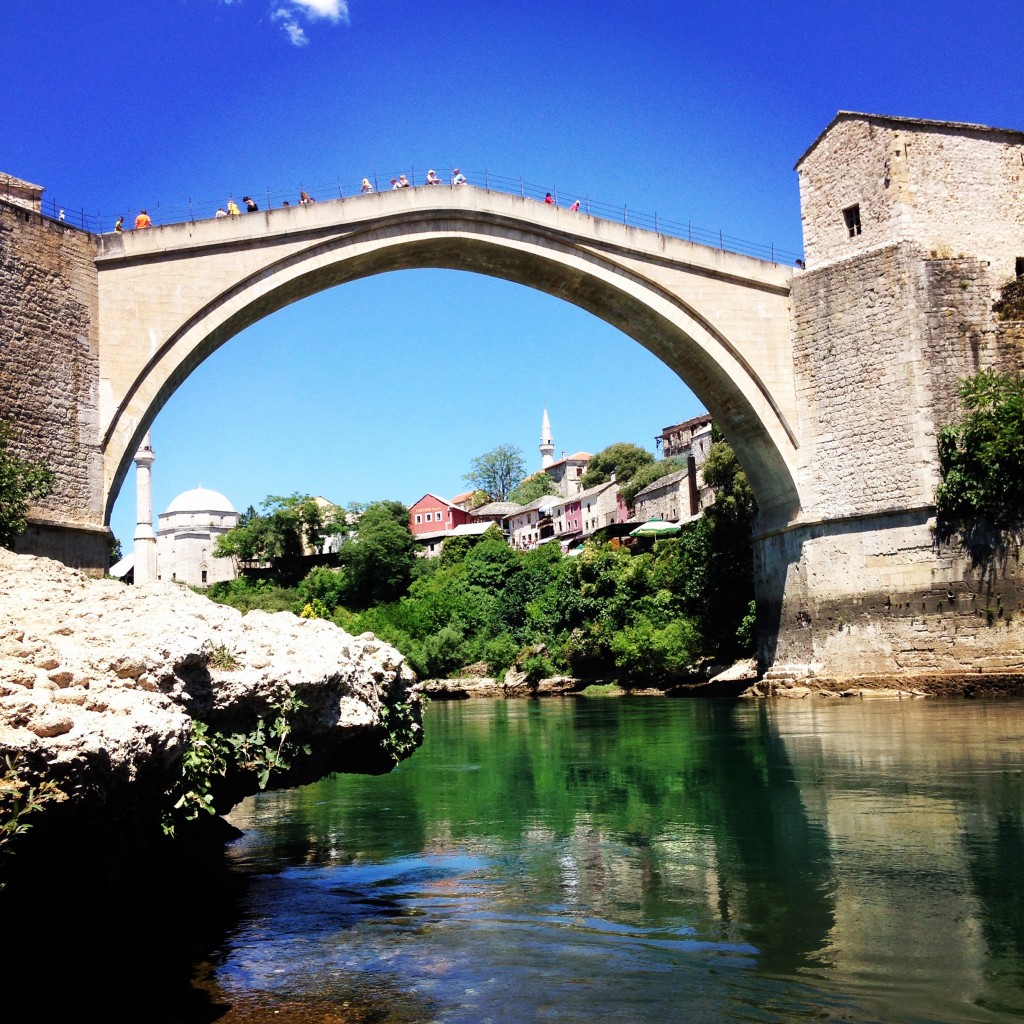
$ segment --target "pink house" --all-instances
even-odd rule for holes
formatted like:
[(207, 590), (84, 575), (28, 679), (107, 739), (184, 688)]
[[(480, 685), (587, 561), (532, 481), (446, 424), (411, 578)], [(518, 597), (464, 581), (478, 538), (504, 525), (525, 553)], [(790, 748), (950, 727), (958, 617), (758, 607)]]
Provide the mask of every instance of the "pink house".
[(452, 531), (455, 527), (475, 521), (470, 513), (449, 500), (427, 493), (410, 508), (409, 529), (414, 537), (420, 537), (424, 535)]

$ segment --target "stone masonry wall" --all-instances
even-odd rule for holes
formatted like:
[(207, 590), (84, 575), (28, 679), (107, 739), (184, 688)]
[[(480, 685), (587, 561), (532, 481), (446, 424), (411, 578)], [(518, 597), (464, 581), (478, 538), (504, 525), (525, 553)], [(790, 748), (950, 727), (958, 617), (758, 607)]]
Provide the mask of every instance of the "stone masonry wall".
[[(913, 240), (923, 252), (941, 258), (968, 255), (990, 262), (998, 288), (1014, 277), (1016, 257), (1024, 256), (1024, 132), (925, 121), (846, 114), (829, 128), (798, 164), (806, 259), (811, 269), (898, 241)], [(842, 211), (858, 204), (862, 233), (851, 238)]]
[(98, 433), (98, 305), (94, 237), (18, 207), (0, 202), (0, 416), (14, 420), (20, 437), (14, 451), (22, 457), (45, 462), (57, 477), (54, 492), (29, 511), (33, 523), (18, 548), (64, 558), (70, 564), (95, 569), (97, 557), (105, 557), (108, 533), (102, 522), (102, 469)]
[(939, 480), (936, 433), (959, 416), (957, 389), (960, 380), (983, 367), (1020, 370), (1022, 326), (997, 323), (991, 310), (997, 282), (988, 261), (968, 258), (934, 259), (904, 242), (802, 275), (794, 281), (794, 355), (800, 408), (805, 502), (801, 525), (760, 539), (756, 545), (759, 601), (768, 630), (761, 660), (778, 674), (791, 664), (814, 665), (837, 675), (893, 672), (965, 672), (1024, 668), (1020, 568), (1015, 562), (985, 574), (956, 548), (936, 545), (933, 532), (934, 490)]

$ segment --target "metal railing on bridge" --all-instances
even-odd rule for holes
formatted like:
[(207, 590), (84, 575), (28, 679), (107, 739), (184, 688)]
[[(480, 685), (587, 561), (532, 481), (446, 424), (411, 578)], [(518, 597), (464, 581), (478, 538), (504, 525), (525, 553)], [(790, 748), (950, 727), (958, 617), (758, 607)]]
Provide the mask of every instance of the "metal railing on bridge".
[[(715, 248), (772, 262), (792, 265), (802, 258), (802, 253), (789, 251), (768, 243), (753, 242), (725, 232), (637, 210), (590, 197), (588, 193), (535, 184), (526, 180), (463, 168), (466, 186), (452, 186), (456, 168), (448, 167), (439, 181), (441, 187), (470, 187), (519, 196), (542, 202), (550, 192), (554, 205), (565, 208), (578, 201), (580, 213)], [(192, 198), (168, 204), (157, 201), (125, 206), (125, 231), (133, 228), (135, 211), (144, 206), (156, 226), (213, 219), (218, 208), (227, 209), (227, 198), (233, 198), (245, 214), (242, 193), (227, 191), (223, 200), (197, 199)], [(338, 177), (334, 182), (313, 184), (300, 183), (296, 189), (266, 188), (259, 192), (247, 192), (262, 210), (301, 204), (303, 195), (314, 201), (357, 199), (363, 195), (362, 181), (344, 181)], [(110, 216), (90, 213), (44, 197), (40, 213), (47, 218), (94, 233), (111, 232), (120, 213)], [(375, 191), (388, 191), (404, 174), (411, 188), (440, 187), (426, 184), (427, 170), (413, 167), (393, 174), (372, 173), (366, 176)]]

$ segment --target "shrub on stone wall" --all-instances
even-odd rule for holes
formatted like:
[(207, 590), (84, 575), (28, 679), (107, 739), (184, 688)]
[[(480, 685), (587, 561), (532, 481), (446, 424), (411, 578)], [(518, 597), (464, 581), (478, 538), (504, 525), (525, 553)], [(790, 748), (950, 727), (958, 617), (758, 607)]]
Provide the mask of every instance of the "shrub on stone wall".
[(28, 511), (31, 502), (42, 498), (50, 493), (54, 484), (54, 475), (45, 464), (20, 458), (11, 449), (18, 438), (14, 423), (0, 419), (0, 546), (10, 548), (26, 528)]

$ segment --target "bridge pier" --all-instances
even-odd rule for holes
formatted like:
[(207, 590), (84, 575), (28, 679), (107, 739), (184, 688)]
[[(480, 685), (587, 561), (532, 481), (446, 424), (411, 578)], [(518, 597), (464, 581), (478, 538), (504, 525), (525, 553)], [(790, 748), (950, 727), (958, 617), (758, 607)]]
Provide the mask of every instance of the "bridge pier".
[(16, 541), (14, 547), (15, 552), (54, 559), (74, 568), (80, 569), (89, 575), (102, 576), (110, 566), (110, 552), (113, 536), (108, 527), (88, 524), (71, 524), (63, 522), (50, 522), (38, 518), (30, 520), (26, 530)]
[(758, 658), (770, 676), (878, 676), (921, 673), (963, 674), (1024, 668), (1019, 631), (1016, 624), (1018, 574), (1016, 564), (989, 576), (957, 548), (936, 544), (928, 509), (853, 516), (844, 520), (803, 524), (755, 539), (756, 584), (759, 615), (763, 629)]

